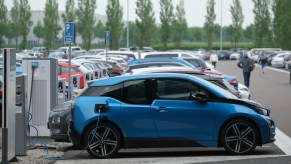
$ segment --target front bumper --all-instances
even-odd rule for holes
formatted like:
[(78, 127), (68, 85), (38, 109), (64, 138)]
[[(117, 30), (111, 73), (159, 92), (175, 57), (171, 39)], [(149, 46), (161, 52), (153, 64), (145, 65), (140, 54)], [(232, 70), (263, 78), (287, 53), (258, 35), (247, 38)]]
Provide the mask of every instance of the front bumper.
[(71, 121), (73, 120), (69, 121), (69, 129), (68, 133), (70, 141), (75, 145), (79, 147), (83, 147), (82, 143), (81, 142), (81, 137), (75, 130), (73, 126), (73, 121)]
[[(50, 138), (60, 142), (69, 142), (68, 133), (68, 126), (70, 115), (70, 111), (68, 108), (67, 110), (57, 111), (56, 112), (52, 111), (51, 112), (49, 116), (49, 117), (48, 121), (47, 126), (50, 131)], [(57, 120), (59, 121), (54, 121)], [(57, 118), (59, 119), (56, 119)]]

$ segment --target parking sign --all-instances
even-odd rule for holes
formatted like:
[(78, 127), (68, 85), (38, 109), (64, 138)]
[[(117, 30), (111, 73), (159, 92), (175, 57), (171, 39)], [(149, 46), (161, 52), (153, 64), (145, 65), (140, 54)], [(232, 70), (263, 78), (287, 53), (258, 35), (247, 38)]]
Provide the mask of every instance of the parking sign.
[(74, 43), (75, 41), (75, 26), (74, 22), (65, 22), (64, 38), (64, 43), (67, 44)]
[(110, 45), (110, 35), (109, 31), (105, 31), (105, 43), (108, 48)]

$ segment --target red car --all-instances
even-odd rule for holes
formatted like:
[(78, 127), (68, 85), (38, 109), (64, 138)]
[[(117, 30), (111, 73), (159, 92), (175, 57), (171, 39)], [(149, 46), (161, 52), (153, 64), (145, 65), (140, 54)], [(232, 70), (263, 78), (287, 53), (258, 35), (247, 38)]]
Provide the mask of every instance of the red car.
[[(62, 78), (66, 79), (66, 82), (68, 82), (69, 78), (68, 79), (69, 65), (68, 63), (60, 62), (58, 64), (58, 75), (61, 79)], [(81, 90), (83, 87), (84, 89), (84, 82), (83, 73), (78, 70), (76, 65), (72, 64), (71, 65), (71, 76), (75, 75), (79, 75), (80, 79), (79, 82)]]

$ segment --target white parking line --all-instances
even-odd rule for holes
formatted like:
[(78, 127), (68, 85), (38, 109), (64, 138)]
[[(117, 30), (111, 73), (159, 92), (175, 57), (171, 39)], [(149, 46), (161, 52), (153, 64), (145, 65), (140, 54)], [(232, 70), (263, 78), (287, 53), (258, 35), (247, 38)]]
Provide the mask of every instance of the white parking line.
[(280, 130), (277, 127), (276, 130), (276, 141), (274, 143), (277, 147), (283, 151), (286, 155), (291, 155), (291, 138), (285, 134)]
[[(272, 70), (283, 73), (289, 74), (289, 71), (283, 70), (276, 68), (270, 67), (266, 67), (267, 69)], [(256, 67), (261, 67), (261, 65), (257, 64), (256, 63)]]

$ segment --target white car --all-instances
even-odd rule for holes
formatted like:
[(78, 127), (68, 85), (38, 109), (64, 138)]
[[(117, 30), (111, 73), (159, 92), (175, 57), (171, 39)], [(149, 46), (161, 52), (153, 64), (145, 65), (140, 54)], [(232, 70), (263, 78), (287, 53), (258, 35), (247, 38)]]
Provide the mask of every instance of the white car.
[(280, 53), (273, 57), (272, 60), (271, 65), (274, 67), (285, 67), (284, 62), (284, 58), (286, 54), (290, 54), (290, 52), (283, 52), (285, 53)]
[(240, 53), (232, 53), (230, 56), (230, 60), (239, 60), (240, 58)]
[(238, 83), (238, 90), (240, 94), (241, 98), (250, 99), (251, 97), (250, 91), (249, 91), (248, 87), (247, 87), (244, 85), (240, 83)]

